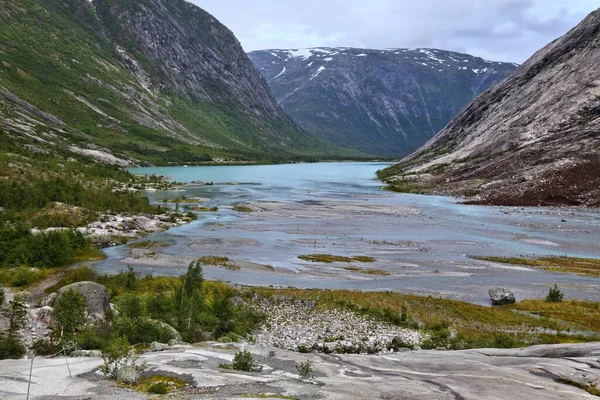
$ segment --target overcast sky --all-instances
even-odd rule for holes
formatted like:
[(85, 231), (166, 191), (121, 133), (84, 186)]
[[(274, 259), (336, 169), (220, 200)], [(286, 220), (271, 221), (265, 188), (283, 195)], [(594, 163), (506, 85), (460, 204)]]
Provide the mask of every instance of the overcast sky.
[(537, 50), (566, 32), (584, 18), (587, 14), (600, 6), (597, 0), (190, 0), (212, 14), (232, 30), (247, 51), (276, 48), (300, 48), (326, 46), (337, 46), (375, 48), (430, 47), (464, 52), (492, 60), (502, 61), (523, 62)]

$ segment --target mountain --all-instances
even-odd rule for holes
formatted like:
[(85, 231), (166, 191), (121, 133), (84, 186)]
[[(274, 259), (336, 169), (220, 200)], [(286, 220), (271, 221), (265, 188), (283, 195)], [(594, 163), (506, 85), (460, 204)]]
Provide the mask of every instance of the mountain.
[(327, 145), (297, 127), (274, 100), (265, 81), (255, 69), (232, 32), (204, 10), (182, 0), (3, 0), (0, 7), (0, 127), (11, 134), (31, 141), (44, 152), (58, 147), (74, 152), (125, 165), (142, 160), (154, 163), (187, 163), (214, 157), (255, 159), (274, 154), (278, 157), (328, 152)]
[(515, 64), (493, 62), (461, 53), (430, 49), (400, 49), (372, 50), (349, 48), (313, 48), (297, 50), (262, 50), (249, 53), (250, 58), (267, 81), (273, 94), (288, 115), (303, 128), (312, 133), (339, 145), (349, 146), (372, 155), (397, 157), (410, 153), (426, 142), (442, 128), (473, 98), (514, 71)]
[(379, 176), (401, 189), (459, 195), (475, 195), (473, 202), (489, 204), (518, 205), (577, 205), (600, 206), (600, 68), (600, 9), (591, 14), (575, 28), (539, 51), (506, 80), (481, 95), (470, 104), (446, 127), (421, 149), (390, 169), (381, 172)]

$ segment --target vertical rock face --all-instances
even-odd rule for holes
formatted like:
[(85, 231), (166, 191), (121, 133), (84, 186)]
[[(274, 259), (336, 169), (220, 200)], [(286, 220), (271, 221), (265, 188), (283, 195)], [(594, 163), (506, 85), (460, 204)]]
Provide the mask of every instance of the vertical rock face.
[(505, 78), (517, 68), (514, 64), (488, 61), (465, 54), (433, 49), (398, 49), (376, 50), (345, 48), (314, 48), (297, 50), (265, 50), (248, 53), (251, 59), (268, 82), (275, 97), (286, 112), (302, 127), (312, 133), (340, 145), (345, 145), (373, 155), (396, 156), (405, 155), (422, 145), (449, 122), (469, 101), (492, 85)]
[(424, 172), (438, 171), (429, 182), (437, 185), (437, 192), (455, 194), (480, 193), (474, 200), (485, 203), (515, 205), (561, 204), (600, 206), (600, 67), (600, 10), (596, 10), (568, 33), (539, 51), (506, 80), (475, 99), (447, 126), (422, 148), (382, 175), (391, 181), (397, 181), (408, 173), (413, 177)]
[(108, 27), (110, 37), (126, 49), (138, 54), (151, 63), (152, 84), (163, 90), (197, 99), (213, 101), (230, 101), (242, 103), (250, 114), (285, 119), (284, 114), (270, 95), (268, 87), (251, 63), (233, 33), (208, 13), (196, 6), (183, 0), (142, 0), (134, 1), (94, 0), (94, 4), (104, 26)]

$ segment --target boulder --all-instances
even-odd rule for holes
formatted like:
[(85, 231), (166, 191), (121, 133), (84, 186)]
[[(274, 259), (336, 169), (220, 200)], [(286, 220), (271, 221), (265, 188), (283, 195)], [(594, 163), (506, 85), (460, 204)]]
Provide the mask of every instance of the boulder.
[(150, 346), (150, 350), (151, 352), (155, 352), (167, 350), (169, 349), (169, 345), (167, 344), (156, 342), (152, 342)]
[(153, 323), (158, 326), (167, 330), (171, 333), (173, 339), (179, 341), (183, 340), (181, 335), (175, 328), (168, 324), (164, 322), (156, 320), (149, 320)]
[(93, 282), (80, 282), (65, 286), (58, 290), (57, 295), (57, 299), (65, 292), (71, 289), (79, 293), (84, 297), (87, 306), (86, 309), (88, 315), (95, 314), (105, 315), (105, 312), (110, 311), (110, 306), (108, 289), (104, 286)]
[(52, 293), (45, 298), (41, 303), (42, 307), (48, 306), (52, 306), (54, 303), (57, 297), (57, 293), (55, 292), (56, 293)]
[(125, 384), (132, 385), (137, 384), (140, 378), (140, 374), (138, 370), (133, 366), (124, 366), (117, 371), (117, 381)]
[(515, 297), (513, 293), (503, 288), (493, 288), (489, 290), (489, 294), (491, 301), (493, 305), (501, 305), (512, 304), (516, 302)]

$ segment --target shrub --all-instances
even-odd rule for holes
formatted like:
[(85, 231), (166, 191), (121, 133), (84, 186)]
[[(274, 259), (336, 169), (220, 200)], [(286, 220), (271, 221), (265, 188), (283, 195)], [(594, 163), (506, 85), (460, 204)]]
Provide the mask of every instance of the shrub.
[[(37, 356), (44, 356), (51, 355), (53, 352), (52, 345), (51, 347), (50, 341), (42, 338), (38, 338), (35, 342), (34, 341), (31, 348)], [(55, 344), (55, 349), (60, 349), (61, 347), (59, 345)]]
[(312, 362), (309, 360), (305, 360), (296, 366), (300, 379), (307, 379), (313, 376), (313, 369)]
[(132, 350), (129, 343), (125, 337), (112, 337), (107, 346), (102, 350), (103, 354), (103, 364), (100, 369), (104, 376), (110, 379), (116, 380), (119, 370), (126, 367), (132, 367), (139, 371), (145, 370), (145, 363), (137, 364), (138, 358)]
[(0, 336), (0, 359), (19, 359), (24, 356), (25, 352), (25, 348), (17, 338), (8, 336)]
[(545, 300), (548, 302), (562, 302), (564, 298), (564, 294), (558, 288), (556, 284), (555, 283), (554, 287), (549, 289), (549, 293)]
[(497, 348), (510, 348), (515, 347), (516, 343), (514, 336), (506, 333), (497, 333), (494, 338), (494, 347)]
[(258, 372), (262, 371), (262, 367), (255, 361), (252, 355), (249, 351), (239, 351), (235, 353), (234, 358), (232, 364), (232, 368), (235, 370), (249, 372)]
[(125, 274), (126, 278), (125, 284), (125, 288), (129, 291), (135, 290), (137, 288), (138, 284), (138, 275), (133, 268), (134, 267), (128, 266), (128, 270)]

